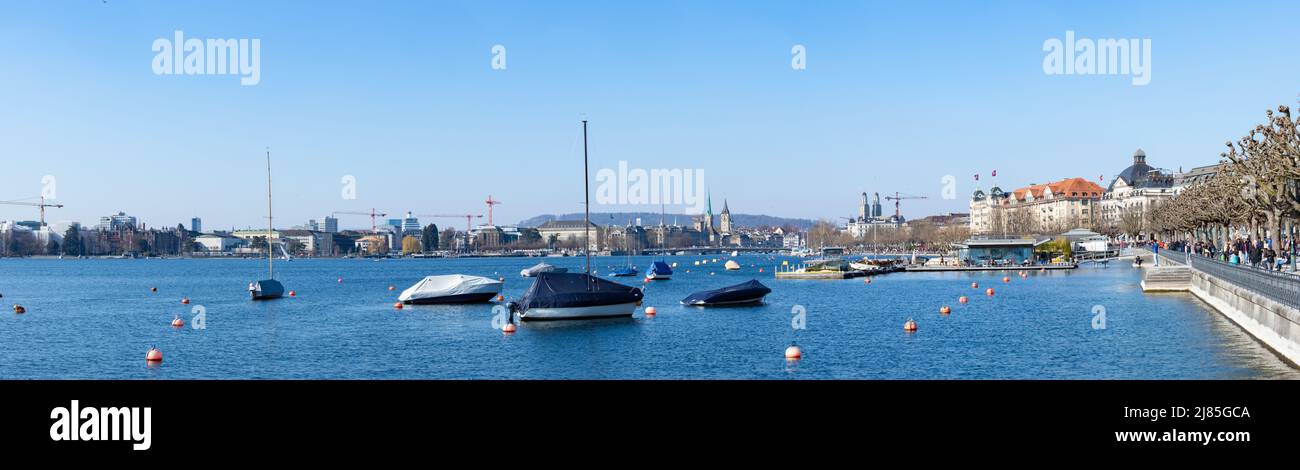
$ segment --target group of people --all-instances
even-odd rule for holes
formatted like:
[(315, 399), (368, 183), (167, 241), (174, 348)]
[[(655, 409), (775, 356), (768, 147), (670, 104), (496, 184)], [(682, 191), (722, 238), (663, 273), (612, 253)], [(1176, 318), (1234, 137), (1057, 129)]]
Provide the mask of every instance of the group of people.
[(1293, 248), (1290, 240), (1276, 248), (1273, 240), (1268, 240), (1255, 237), (1238, 237), (1222, 249), (1214, 244), (1201, 241), (1197, 241), (1193, 243), (1178, 242), (1173, 245), (1175, 249), (1221, 260), (1233, 264), (1275, 271), (1281, 271), (1292, 264)]

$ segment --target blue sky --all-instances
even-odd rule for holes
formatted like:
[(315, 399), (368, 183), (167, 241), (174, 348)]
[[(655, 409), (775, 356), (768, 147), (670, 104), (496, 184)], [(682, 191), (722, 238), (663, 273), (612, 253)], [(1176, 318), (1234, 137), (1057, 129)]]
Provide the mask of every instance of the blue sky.
[[(1262, 120), (1265, 108), (1295, 104), (1300, 90), (1295, 32), (1300, 8), (1292, 2), (870, 2), (179, 2), (84, 1), (0, 3), (0, 101), (0, 201), (39, 196), (42, 176), (54, 175), (60, 204), (49, 219), (94, 222), (101, 215), (123, 210), (152, 225), (174, 225), (200, 215), (209, 229), (262, 225), (263, 151), (269, 145), (274, 159), (277, 219), (288, 226), (338, 210), (432, 213), (484, 213), (487, 194), (505, 202), (495, 209), (497, 223), (509, 223), (541, 213), (578, 212), (582, 209), (580, 119), (590, 119), (592, 174), (626, 159), (631, 167), (703, 169), (716, 205), (725, 197), (733, 211), (819, 219), (853, 215), (860, 191), (926, 195), (931, 199), (904, 202), (905, 216), (965, 210), (976, 172), (986, 188), (994, 168), (1004, 189), (1069, 177), (1110, 178), (1128, 165), (1134, 149), (1144, 148), (1152, 165), (1173, 169), (1214, 163), (1224, 143)], [(1151, 38), (1153, 78), (1148, 86), (1132, 86), (1127, 76), (1048, 76), (1042, 71), (1044, 41), (1071, 30), (1086, 38)], [(261, 83), (242, 87), (235, 76), (155, 76), (151, 44), (177, 30), (192, 38), (258, 38), (261, 42)], [(0, 219), (34, 219), (35, 210), (0, 205)], [(807, 48), (807, 70), (789, 67), (794, 44)], [(507, 70), (491, 69), (491, 47), (506, 46)], [(358, 199), (342, 199), (340, 178), (355, 175)], [(957, 200), (941, 199), (943, 175), (955, 175)], [(344, 227), (369, 226), (366, 218), (350, 217)], [(464, 219), (431, 220), (460, 227)], [(593, 210), (647, 209), (614, 205)]]

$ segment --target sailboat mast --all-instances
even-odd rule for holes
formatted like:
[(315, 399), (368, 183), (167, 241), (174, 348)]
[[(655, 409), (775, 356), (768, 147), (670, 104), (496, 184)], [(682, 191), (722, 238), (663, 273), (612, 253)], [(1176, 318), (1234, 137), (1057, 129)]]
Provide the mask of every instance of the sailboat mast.
[[(584, 220), (584, 244), (585, 242), (584, 252), (586, 255), (586, 273), (590, 276), (590, 234), (589, 185), (588, 154), (587, 120), (583, 120), (584, 166), (584, 209), (585, 213)], [(588, 288), (591, 287), (589, 282)]]
[(272, 252), (273, 242), (273, 229), (272, 206), (271, 199), (272, 195), (271, 186), (271, 165), (270, 161), (269, 148), (267, 148), (266, 155), (267, 168), (268, 220), (267, 243), (268, 279), (273, 279), (273, 256)]

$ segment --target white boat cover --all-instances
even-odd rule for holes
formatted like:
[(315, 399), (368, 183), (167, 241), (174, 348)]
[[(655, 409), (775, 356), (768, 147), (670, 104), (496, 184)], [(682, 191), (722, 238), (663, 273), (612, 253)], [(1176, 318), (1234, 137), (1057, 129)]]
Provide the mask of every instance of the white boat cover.
[(400, 294), (399, 301), (405, 302), (414, 300), (475, 294), (495, 294), (500, 292), (503, 282), (485, 277), (455, 274), (451, 275), (445, 275), (427, 276)]
[(727, 270), (739, 270), (741, 267), (738, 263), (733, 260), (728, 260), (724, 265)]
[(525, 277), (532, 277), (542, 273), (550, 272), (561, 273), (566, 273), (568, 268), (560, 268), (544, 262), (542, 262), (532, 267), (521, 270), (521, 275)]

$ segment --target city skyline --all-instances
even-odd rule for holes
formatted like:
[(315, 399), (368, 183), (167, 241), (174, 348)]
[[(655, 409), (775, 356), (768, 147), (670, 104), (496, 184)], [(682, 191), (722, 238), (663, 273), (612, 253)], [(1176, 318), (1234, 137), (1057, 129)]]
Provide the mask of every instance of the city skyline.
[[(1297, 100), (1289, 80), (1300, 65), (1267, 59), (1288, 52), (1269, 30), (1285, 30), (1285, 14), (1260, 19), (1250, 27), (1219, 22), (1233, 7), (1206, 3), (1196, 12), (1120, 3), (946, 5), (944, 15), (917, 15), (911, 6), (760, 4), (742, 11), (727, 4), (652, 7), (508, 4), (513, 14), (500, 18), (489, 5), (403, 5), (381, 11), (329, 4), (304, 12), (290, 6), (243, 3), (218, 12), (189, 3), (166, 5), (125, 1), (102, 4), (6, 4), (0, 23), (0, 52), (9, 58), (10, 74), (0, 75), (0, 96), (17, 111), (0, 118), (0, 151), (6, 155), (0, 199), (32, 201), (41, 194), (44, 176), (53, 176), (61, 209), (49, 209), (47, 220), (89, 223), (122, 210), (153, 226), (174, 226), (199, 216), (208, 228), (263, 227), (264, 182), (257, 170), (268, 146), (275, 166), (277, 219), (296, 225), (339, 211), (487, 214), (482, 200), (491, 193), (505, 203), (494, 208), (498, 225), (546, 213), (581, 212), (579, 119), (591, 120), (592, 174), (626, 160), (632, 167), (703, 169), (712, 195), (744, 202), (745, 213), (820, 220), (854, 213), (859, 192), (918, 193), (930, 198), (906, 203), (903, 212), (914, 217), (964, 211), (971, 192), (997, 183), (1006, 189), (1072, 177), (1113, 179), (1135, 148), (1146, 149), (1154, 166), (1176, 171), (1216, 163), (1224, 142), (1252, 127), (1263, 109)], [(1084, 36), (1151, 39), (1151, 83), (1134, 87), (1128, 77), (1051, 76), (1042, 72), (1044, 42), (1071, 32)], [(177, 31), (194, 38), (253, 38), (261, 41), (261, 80), (251, 87), (232, 77), (154, 75), (153, 42)], [(2, 206), (0, 220), (35, 220), (35, 208)], [(659, 206), (592, 205), (601, 212), (657, 211)], [(793, 45), (806, 48), (806, 70), (791, 69)], [(291, 10), (304, 21), (285, 27), (270, 19)], [(492, 69), (496, 45), (504, 45), (508, 66)], [(943, 177), (954, 176), (955, 198), (942, 198)], [(354, 178), (356, 199), (340, 198), (346, 177)], [(369, 220), (345, 218), (339, 228), (366, 228)], [(1070, 165), (1041, 166), (1047, 157)], [(1274, 11), (1297, 9), (1279, 1)]]

